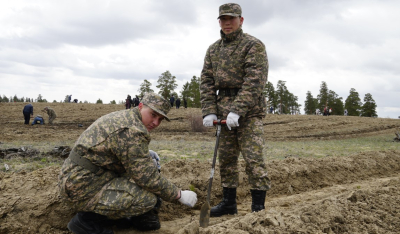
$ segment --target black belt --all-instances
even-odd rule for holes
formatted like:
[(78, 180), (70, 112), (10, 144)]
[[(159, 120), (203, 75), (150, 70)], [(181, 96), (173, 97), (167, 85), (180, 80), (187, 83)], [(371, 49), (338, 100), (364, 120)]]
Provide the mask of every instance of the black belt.
[(88, 170), (97, 175), (99, 175), (103, 173), (105, 171), (100, 167), (95, 165), (90, 161), (82, 156), (81, 156), (78, 154), (73, 150), (72, 149), (69, 155), (70, 160), (76, 164)]
[(238, 92), (239, 92), (240, 88), (225, 88), (223, 89), (219, 89), (218, 94), (218, 96), (229, 96), (229, 97), (233, 96), (237, 96)]

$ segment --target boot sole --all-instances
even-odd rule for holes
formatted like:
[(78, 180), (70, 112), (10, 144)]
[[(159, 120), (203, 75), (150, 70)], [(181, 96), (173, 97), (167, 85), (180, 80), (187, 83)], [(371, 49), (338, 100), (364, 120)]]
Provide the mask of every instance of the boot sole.
[(233, 215), (237, 214), (237, 210), (236, 210), (232, 212), (218, 213), (210, 213), (210, 217), (219, 217), (225, 215)]

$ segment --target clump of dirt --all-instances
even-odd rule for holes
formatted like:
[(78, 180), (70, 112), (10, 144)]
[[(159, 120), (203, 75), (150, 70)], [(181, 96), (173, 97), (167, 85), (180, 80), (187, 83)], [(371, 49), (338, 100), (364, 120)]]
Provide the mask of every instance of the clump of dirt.
[(395, 132), (395, 136), (396, 136), (393, 140), (397, 142), (400, 142), (400, 132)]
[[(358, 154), (350, 157), (327, 157), (319, 159), (289, 158), (282, 160), (270, 161), (268, 165), (269, 173), (273, 183), (271, 190), (267, 192), (266, 210), (256, 213), (250, 213), (251, 202), (250, 189), (244, 170), (244, 162), (240, 162), (240, 185), (238, 189), (238, 215), (211, 218), (209, 228), (198, 227), (199, 211), (206, 198), (211, 162), (180, 160), (174, 160), (163, 165), (162, 174), (183, 189), (192, 188), (198, 195), (198, 204), (192, 209), (177, 203), (164, 202), (161, 209), (160, 216), (162, 227), (157, 233), (266, 233), (277, 232), (286, 233), (290, 232), (303, 233), (396, 233), (400, 228), (400, 163), (400, 151), (384, 151)], [(57, 178), (60, 167), (49, 167), (28, 173), (23, 172), (13, 173), (0, 172), (0, 233), (68, 233), (66, 226), (75, 213), (72, 205), (60, 199), (57, 192)], [(218, 165), (212, 189), (211, 205), (217, 204), (221, 198), (221, 192)], [(139, 233), (135, 230), (120, 230), (115, 227), (116, 233)]]
[(16, 148), (0, 149), (0, 158), (3, 159), (10, 159), (18, 157), (34, 157), (40, 154), (40, 151), (31, 147), (19, 147), (21, 148)]

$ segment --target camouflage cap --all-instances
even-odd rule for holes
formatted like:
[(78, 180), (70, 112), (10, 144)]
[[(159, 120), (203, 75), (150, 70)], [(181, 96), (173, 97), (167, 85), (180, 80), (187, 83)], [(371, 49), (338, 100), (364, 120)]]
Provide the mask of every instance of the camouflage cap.
[(226, 3), (228, 4), (224, 4), (219, 7), (219, 15), (218, 20), (221, 16), (225, 16), (224, 15), (237, 17), (242, 15), (242, 10), (239, 4), (233, 3)]
[(161, 96), (155, 93), (147, 93), (140, 102), (149, 107), (155, 111), (163, 116), (164, 116), (167, 121), (170, 121), (167, 115), (171, 108), (171, 104), (165, 99)]

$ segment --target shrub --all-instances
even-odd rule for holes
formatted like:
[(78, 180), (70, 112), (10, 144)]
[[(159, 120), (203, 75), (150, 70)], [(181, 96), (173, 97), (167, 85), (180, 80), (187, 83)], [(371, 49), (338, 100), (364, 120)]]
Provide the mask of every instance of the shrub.
[(190, 126), (192, 132), (206, 132), (207, 130), (207, 128), (203, 126), (203, 119), (201, 115), (198, 115), (192, 114), (188, 116), (188, 118)]

